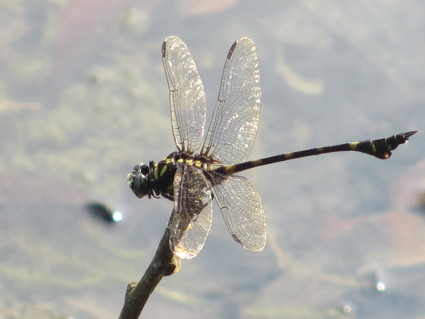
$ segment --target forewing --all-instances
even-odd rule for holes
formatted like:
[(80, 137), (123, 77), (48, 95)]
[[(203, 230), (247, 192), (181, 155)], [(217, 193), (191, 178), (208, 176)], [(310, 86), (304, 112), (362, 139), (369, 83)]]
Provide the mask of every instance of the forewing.
[(193, 166), (189, 166), (178, 162), (174, 180), (174, 208), (172, 222), (170, 228), (170, 247), (174, 254), (183, 259), (190, 259), (196, 256), (202, 248), (210, 230), (212, 219), (212, 203), (211, 190), (209, 185), (202, 170)]
[(247, 249), (253, 251), (263, 251), (266, 241), (266, 219), (260, 196), (254, 185), (245, 177), (235, 175), (225, 176), (212, 172), (208, 172), (210, 173), (213, 186), (213, 194), (220, 208), (227, 227), (233, 239)]
[(203, 141), (206, 113), (206, 105), (205, 94), (203, 84), (194, 61), (190, 52), (185, 43), (179, 37), (171, 36), (165, 39), (162, 48), (162, 58), (169, 89), (169, 98), (173, 132), (176, 145), (179, 150), (190, 151), (194, 151), (198, 149)]
[(260, 84), (259, 65), (257, 53), (254, 42), (248, 38), (241, 38), (233, 44), (228, 54), (225, 64), (218, 98), (205, 142), (203, 146), (202, 152), (218, 160), (229, 164), (246, 161), (254, 143), (258, 126), (259, 119), (261, 91)]

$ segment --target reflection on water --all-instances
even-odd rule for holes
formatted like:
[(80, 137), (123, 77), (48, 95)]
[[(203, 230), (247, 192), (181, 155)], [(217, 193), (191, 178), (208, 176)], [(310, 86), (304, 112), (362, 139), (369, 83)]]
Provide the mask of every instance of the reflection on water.
[[(151, 200), (142, 202), (133, 197), (125, 182), (126, 175), (136, 161), (159, 160), (174, 149), (169, 121), (166, 84), (161, 65), (161, 40), (172, 33), (184, 38), (195, 57), (205, 85), (210, 110), (216, 95), (224, 56), (231, 42), (243, 35), (254, 38), (260, 55), (263, 107), (259, 134), (252, 158), (314, 146), (383, 136), (404, 130), (421, 129), (425, 122), (423, 109), (424, 53), (422, 3), (357, 3), (355, 7), (335, 1), (325, 5), (286, 1), (270, 4), (230, 1), (225, 4), (188, 8), (187, 2), (157, 1), (46, 1), (45, 2), (1, 1), (2, 25), (0, 32), (0, 149), (0, 293), (0, 318), (117, 318), (128, 283), (139, 279), (150, 261), (171, 212), (171, 202)], [(417, 195), (424, 190), (423, 144), (416, 138), (385, 163), (353, 154), (337, 155), (262, 168), (248, 174), (261, 193), (266, 209), (270, 238), (265, 251), (259, 255), (243, 251), (229, 239), (222, 218), (215, 213), (212, 231), (202, 252), (193, 261), (183, 263), (181, 272), (162, 281), (145, 310), (145, 317), (236, 318), (345, 318), (421, 318), (425, 315), (423, 282), (425, 247), (424, 216), (418, 208)], [(124, 221), (110, 225), (93, 217), (85, 205), (97, 201), (125, 212)]]

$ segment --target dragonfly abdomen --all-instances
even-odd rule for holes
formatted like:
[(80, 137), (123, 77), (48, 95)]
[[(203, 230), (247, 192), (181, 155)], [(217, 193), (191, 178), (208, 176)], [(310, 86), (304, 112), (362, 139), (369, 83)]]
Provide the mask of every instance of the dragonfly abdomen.
[(404, 133), (400, 133), (387, 138), (375, 139), (357, 142), (352, 142), (330, 146), (309, 149), (301, 151), (277, 155), (261, 159), (249, 161), (237, 164), (214, 167), (213, 170), (224, 175), (230, 175), (249, 169), (260, 166), (299, 158), (335, 152), (350, 151), (355, 151), (365, 153), (380, 159), (387, 159), (391, 156), (391, 152), (398, 147), (398, 146), (407, 142), (410, 136), (414, 135), (418, 131), (412, 131)]

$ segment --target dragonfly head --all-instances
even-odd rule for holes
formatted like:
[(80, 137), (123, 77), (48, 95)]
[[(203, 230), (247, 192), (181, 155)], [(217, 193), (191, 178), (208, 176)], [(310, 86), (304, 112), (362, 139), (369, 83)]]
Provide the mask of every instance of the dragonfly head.
[(149, 176), (150, 170), (149, 166), (143, 163), (135, 165), (135, 166), (131, 173), (127, 174), (127, 181), (129, 186), (134, 193), (137, 197), (141, 198), (147, 195), (151, 196), (152, 191), (149, 180)]

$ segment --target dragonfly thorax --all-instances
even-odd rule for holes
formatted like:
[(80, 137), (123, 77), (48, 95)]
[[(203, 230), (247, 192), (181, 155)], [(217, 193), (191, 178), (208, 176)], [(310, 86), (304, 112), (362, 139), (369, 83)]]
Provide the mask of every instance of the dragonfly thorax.
[(178, 165), (182, 165), (195, 166), (199, 168), (207, 170), (215, 163), (213, 160), (209, 160), (203, 156), (199, 155), (194, 155), (184, 151), (179, 151), (177, 152), (173, 152), (164, 159), (157, 163), (150, 161), (148, 165), (143, 163), (139, 163), (133, 168), (132, 172), (128, 174), (127, 179), (129, 186), (137, 197), (141, 198), (145, 196), (158, 198), (158, 197), (162, 196), (173, 201), (173, 186), (174, 176)]

